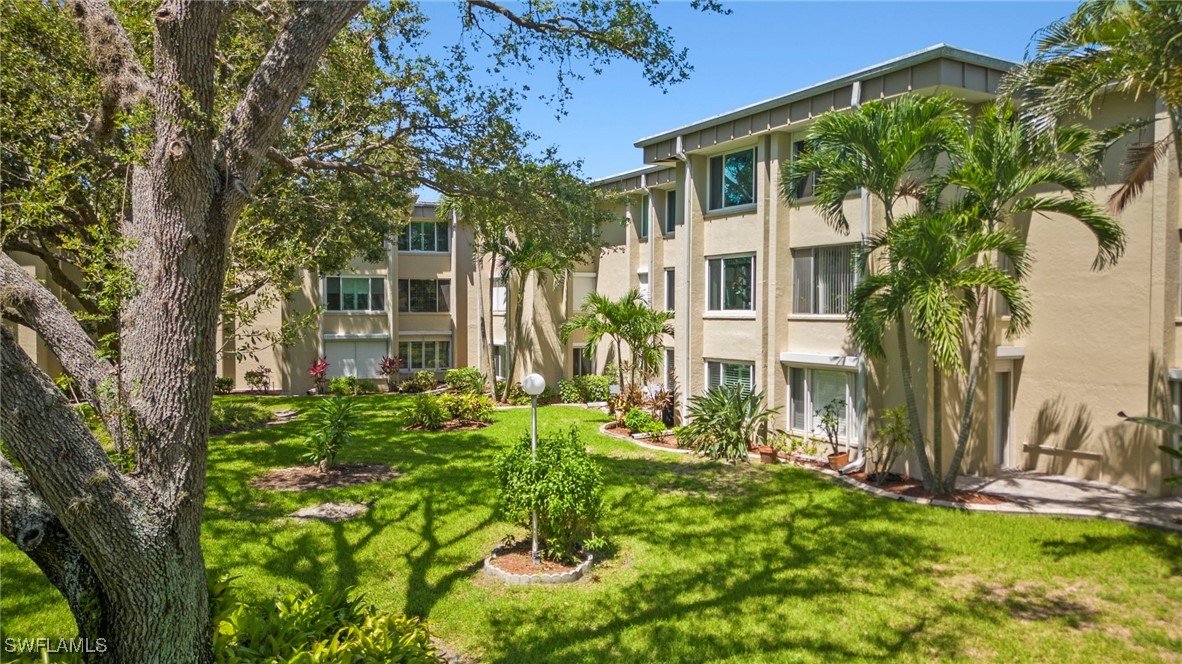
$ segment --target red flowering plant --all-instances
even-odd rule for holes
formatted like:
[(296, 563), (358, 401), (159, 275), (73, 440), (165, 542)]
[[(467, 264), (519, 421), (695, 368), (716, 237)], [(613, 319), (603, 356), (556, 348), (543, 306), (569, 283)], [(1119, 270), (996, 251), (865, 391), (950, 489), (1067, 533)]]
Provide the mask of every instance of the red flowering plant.
[(330, 366), (325, 357), (321, 357), (314, 362), (308, 372), (314, 382), (317, 393), (324, 394), (328, 367)]
[(384, 356), (381, 360), (379, 366), (379, 373), (386, 378), (388, 389), (393, 392), (395, 380), (399, 373), (405, 366), (405, 361), (399, 356)]

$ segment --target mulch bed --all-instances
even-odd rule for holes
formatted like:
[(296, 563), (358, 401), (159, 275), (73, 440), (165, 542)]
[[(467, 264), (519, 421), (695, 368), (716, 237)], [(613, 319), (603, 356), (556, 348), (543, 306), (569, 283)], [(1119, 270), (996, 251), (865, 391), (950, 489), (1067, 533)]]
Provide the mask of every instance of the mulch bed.
[(662, 436), (658, 438), (654, 437), (639, 439), (632, 438), (633, 431), (621, 424), (609, 423), (604, 430), (610, 435), (635, 442), (642, 442), (646, 444), (673, 449), (687, 449), (680, 446), (677, 441), (675, 436), (671, 435)]
[(499, 549), (492, 563), (498, 569), (515, 574), (561, 574), (575, 569), (578, 565), (567, 565), (542, 558), (536, 565), (531, 559), (531, 540), (522, 540), (509, 547)]
[(326, 472), (321, 473), (316, 466), (304, 466), (272, 470), (256, 478), (251, 482), (251, 486), (257, 489), (281, 491), (304, 491), (345, 487), (384, 481), (398, 477), (401, 473), (388, 466), (373, 464), (347, 464), (334, 466)]
[(415, 425), (406, 427), (407, 430), (417, 431), (432, 432), (468, 431), (481, 429), (491, 425), (489, 423), (472, 420), (448, 420), (438, 429), (429, 429)]
[(906, 477), (889, 476), (881, 485), (874, 484), (874, 478), (863, 472), (847, 474), (852, 478), (869, 486), (873, 486), (889, 492), (911, 497), (932, 499), (964, 504), (992, 505), (1013, 502), (1000, 496), (980, 492), (959, 490), (952, 493), (946, 493), (934, 495), (924, 490), (921, 481)]

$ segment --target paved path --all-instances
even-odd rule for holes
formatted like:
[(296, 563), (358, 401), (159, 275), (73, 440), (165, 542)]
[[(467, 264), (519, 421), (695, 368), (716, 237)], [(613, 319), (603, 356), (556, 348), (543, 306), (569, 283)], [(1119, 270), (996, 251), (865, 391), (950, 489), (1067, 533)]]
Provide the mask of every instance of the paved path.
[(1039, 473), (1031, 471), (1008, 471), (996, 477), (960, 477), (957, 483), (959, 489), (977, 491), (1002, 496), (1013, 502), (1008, 505), (1032, 512), (1080, 516), (1092, 516), (1126, 521), (1182, 531), (1182, 496), (1168, 497), (1154, 497), (1129, 489), (1071, 477)]

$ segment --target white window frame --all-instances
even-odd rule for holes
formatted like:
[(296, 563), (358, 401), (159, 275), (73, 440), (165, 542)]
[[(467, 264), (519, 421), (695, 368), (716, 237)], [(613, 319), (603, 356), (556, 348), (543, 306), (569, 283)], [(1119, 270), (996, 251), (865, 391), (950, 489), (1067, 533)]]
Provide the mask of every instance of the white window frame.
[[(706, 180), (707, 194), (707, 212), (713, 213), (754, 208), (757, 204), (759, 195), (758, 190), (759, 152), (756, 145), (751, 147), (726, 152), (722, 154), (711, 155), (707, 161), (707, 176)], [(714, 200), (713, 181), (713, 170), (715, 166), (715, 159), (721, 159), (720, 163), (725, 171), (726, 158), (746, 152), (750, 152), (752, 156), (752, 181), (751, 186), (752, 198), (750, 202), (726, 205)], [(726, 181), (724, 176), (722, 182), (722, 188), (718, 195), (725, 200), (726, 196)]]
[(508, 288), (506, 282), (503, 278), (495, 278), (492, 283), (491, 296), (492, 300), (490, 304), (492, 313), (506, 313), (508, 304)]
[[(415, 338), (398, 339), (397, 352), (405, 364), (399, 373), (410, 373), (422, 370), (442, 371), (453, 367), (454, 340), (449, 336), (426, 336), (416, 335)], [(438, 359), (439, 347), (440, 343), (447, 344), (446, 352), (447, 356), (444, 366), (421, 366), (413, 366), (411, 362), (410, 344), (421, 344), (420, 357), (424, 357), (426, 344), (434, 344), (434, 350)], [(403, 345), (407, 345), (404, 353)]]
[[(366, 313), (386, 313), (389, 299), (386, 286), (386, 280), (385, 276), (350, 274), (338, 274), (324, 277), (322, 284), (323, 304), (327, 313)], [(368, 287), (368, 300), (370, 309), (347, 309), (343, 307), (343, 279), (362, 279), (367, 281)], [(331, 278), (339, 280), (340, 307), (336, 309), (330, 309), (328, 299), (328, 282)], [(380, 293), (383, 301), (383, 308), (377, 309), (372, 308), (374, 291), (373, 284), (374, 279), (381, 280), (382, 284)]]
[[(586, 295), (597, 291), (598, 283), (598, 276), (597, 272), (574, 272), (570, 280), (571, 284), (571, 312), (580, 312), (584, 311), (583, 306)], [(575, 284), (581, 280), (590, 280), (591, 284), (583, 298), (577, 298), (576, 293)]]
[(495, 343), (491, 345), (493, 371), (495, 380), (503, 380), (505, 376), (506, 365), (508, 361), (507, 346), (502, 342), (500, 345)]
[[(857, 446), (859, 441), (857, 405), (857, 372), (837, 367), (817, 367), (805, 365), (788, 365), (789, 372), (787, 391), (786, 416), (789, 430), (795, 434), (820, 435), (818, 428), (819, 423), (816, 412), (826, 404), (814, 404), (812, 400), (813, 376), (816, 371), (845, 374), (845, 421), (846, 435), (838, 437), (838, 440), (850, 445)], [(793, 403), (794, 399), (792, 373), (793, 369), (803, 371), (804, 411), (804, 422), (797, 422)]]
[[(848, 314), (849, 300), (859, 281), (858, 271), (854, 264), (860, 245), (856, 243), (843, 243), (839, 244), (795, 248), (791, 251), (794, 264), (792, 272), (793, 285), (792, 294), (792, 315), (804, 317), (832, 317), (845, 318)], [(844, 248), (852, 251), (850, 270), (850, 290), (846, 297), (845, 311), (817, 313), (820, 297), (818, 291), (817, 251), (831, 250), (837, 248)], [(809, 311), (797, 311), (800, 297), (801, 280), (798, 276), (797, 260), (801, 260), (807, 252), (809, 263), (809, 277), (806, 284), (809, 289)]]
[[(1182, 423), (1182, 381), (1171, 380), (1170, 383), (1174, 421)], [(1172, 460), (1173, 469), (1175, 473), (1182, 471), (1182, 459), (1174, 457)], [(1182, 434), (1175, 434), (1173, 437), (1174, 448), (1182, 450)]]
[[(449, 254), (452, 242), (451, 233), (450, 222), (415, 219), (409, 222), (401, 231), (397, 243), (399, 253), (418, 254)], [(436, 248), (431, 250), (415, 249), (411, 249), (411, 227), (415, 224), (430, 224), (435, 226), (434, 231), (434, 240), (433, 244)], [(449, 248), (442, 250), (438, 249), (439, 239), (439, 226), (445, 226), (444, 236)], [(404, 237), (407, 249), (402, 249), (402, 243)]]
[[(756, 311), (756, 255), (752, 253), (745, 253), (741, 254), (723, 255), (705, 257), (706, 276), (705, 309), (708, 314), (715, 315), (750, 315)], [(715, 289), (715, 285), (711, 284), (711, 273), (710, 266), (713, 261), (720, 261), (720, 278), (724, 274), (726, 266), (725, 260), (746, 259), (750, 262), (750, 309), (731, 309), (723, 308), (715, 309), (711, 307), (710, 300), (711, 292)], [(722, 282), (717, 285), (720, 306), (725, 306), (725, 293), (721, 292)]]
[(641, 197), (640, 208), (640, 217), (638, 225), (638, 238), (641, 240), (647, 240), (651, 233), (651, 216), (650, 212), (651, 202), (651, 195), (645, 194)]
[(753, 391), (757, 389), (755, 363), (751, 361), (718, 359), (708, 359), (704, 362), (705, 366), (705, 387), (707, 391), (710, 389), (711, 381), (711, 374), (716, 366), (719, 373), (719, 386), (723, 385), (723, 380), (725, 376), (725, 366), (733, 366), (746, 367), (750, 375), (750, 389)]

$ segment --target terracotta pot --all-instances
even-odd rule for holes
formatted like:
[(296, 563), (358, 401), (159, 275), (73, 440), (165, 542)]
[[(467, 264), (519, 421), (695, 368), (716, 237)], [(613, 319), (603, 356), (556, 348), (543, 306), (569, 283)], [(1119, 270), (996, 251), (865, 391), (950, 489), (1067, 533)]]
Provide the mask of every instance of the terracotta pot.
[(761, 446), (757, 448), (757, 450), (760, 456), (761, 463), (766, 464), (774, 464), (779, 462), (778, 454), (775, 448), (768, 446)]
[(849, 455), (847, 451), (835, 454), (831, 454), (827, 456), (828, 461), (831, 469), (835, 470), (839, 470), (849, 463)]

